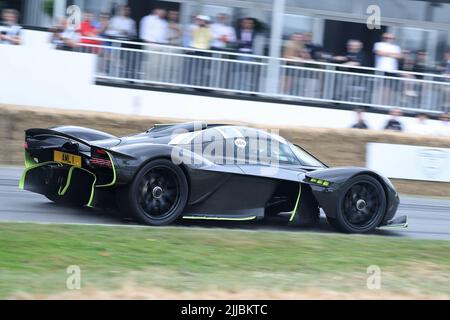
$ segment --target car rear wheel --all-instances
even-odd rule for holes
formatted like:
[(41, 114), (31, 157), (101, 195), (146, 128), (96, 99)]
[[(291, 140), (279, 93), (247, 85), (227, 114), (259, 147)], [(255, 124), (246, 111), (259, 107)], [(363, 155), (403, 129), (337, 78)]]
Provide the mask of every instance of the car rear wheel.
[(188, 198), (188, 185), (187, 180), (183, 171), (180, 167), (174, 164), (170, 160), (161, 159), (154, 160), (145, 165), (136, 175), (134, 179), (127, 189), (126, 196), (121, 202), (121, 207), (130, 212), (132, 216), (142, 223), (152, 225), (166, 225), (176, 220), (182, 213), (186, 205)]
[(343, 232), (352, 233), (363, 233), (372, 231), (380, 224), (384, 216), (386, 209), (386, 196), (383, 188), (378, 180), (368, 175), (358, 175), (348, 181), (338, 199), (337, 217), (329, 219), (330, 224)]

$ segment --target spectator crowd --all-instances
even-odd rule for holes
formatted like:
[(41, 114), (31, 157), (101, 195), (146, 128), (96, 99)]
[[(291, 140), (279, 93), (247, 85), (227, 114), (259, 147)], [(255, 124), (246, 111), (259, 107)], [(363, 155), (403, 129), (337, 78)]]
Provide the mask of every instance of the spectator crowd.
[[(56, 49), (72, 51), (84, 45), (92, 45), (92, 52), (103, 55), (109, 62), (110, 54), (107, 50), (101, 51), (96, 45), (109, 46), (108, 39), (141, 41), (149, 45), (159, 44), (192, 48), (191, 54), (198, 56), (208, 55), (207, 50), (241, 53), (240, 59), (252, 61), (250, 55), (257, 53), (257, 43), (261, 44), (261, 30), (256, 19), (249, 17), (241, 18), (234, 28), (229, 15), (221, 13), (213, 20), (207, 15), (194, 15), (190, 25), (184, 28), (179, 22), (179, 11), (157, 8), (140, 20), (138, 33), (137, 24), (131, 17), (130, 7), (121, 4), (115, 10), (114, 15), (107, 13), (101, 13), (96, 17), (91, 11), (85, 11), (80, 25), (77, 29), (64, 16), (50, 30), (50, 41)], [(423, 49), (415, 52), (403, 50), (395, 42), (395, 36), (391, 33), (385, 32), (380, 42), (375, 43), (372, 49), (375, 59), (375, 68), (384, 75), (392, 77), (419, 78), (422, 76), (401, 71), (421, 73), (439, 73), (450, 77), (450, 51), (446, 53), (444, 61), (438, 65), (430, 63), (427, 52)], [(344, 67), (368, 67), (370, 63), (362, 42), (356, 38), (347, 40), (345, 55), (335, 55), (325, 52), (321, 46), (313, 43), (313, 34), (309, 32), (294, 32), (285, 43), (281, 56), (286, 59), (286, 64), (296, 66), (307, 65), (308, 61), (319, 61), (340, 64)], [(18, 23), (20, 13), (12, 9), (3, 9), (1, 13), (0, 36), (0, 44), (20, 45), (22, 28)], [(443, 112), (440, 118), (440, 127), (432, 130), (428, 123), (428, 116), (424, 113), (418, 114), (416, 124), (412, 130), (417, 133), (450, 136), (449, 113)], [(394, 108), (389, 111), (391, 117), (384, 126), (384, 130), (407, 131), (399, 119), (402, 115), (401, 109)], [(352, 128), (367, 129), (370, 128), (364, 119), (363, 110), (355, 109), (357, 120)], [(157, 54), (158, 59), (148, 57), (146, 73), (154, 73), (161, 61), (161, 54)], [(285, 76), (283, 91), (289, 92), (293, 82), (292, 77)], [(173, 69), (180, 69), (179, 61), (172, 59)], [(125, 69), (133, 68), (129, 62), (124, 62)], [(204, 67), (195, 71), (206, 75)], [(382, 95), (389, 96), (389, 90), (383, 90)], [(153, 46), (148, 50), (156, 51), (165, 49), (157, 49)], [(178, 70), (170, 70), (175, 74)]]
[[(443, 113), (440, 115), (437, 123), (431, 124), (428, 114), (421, 112), (416, 115), (416, 119), (408, 125), (405, 125), (402, 120), (403, 112), (398, 108), (393, 108), (389, 110), (389, 118), (380, 129), (384, 130), (400, 132), (407, 132), (422, 135), (433, 136), (450, 137), (450, 113)], [(359, 129), (378, 129), (373, 126), (370, 126), (365, 118), (364, 110), (360, 108), (356, 108), (354, 111), (356, 120), (350, 128)]]
[(65, 18), (61, 19), (57, 25), (51, 29), (53, 33), (52, 42), (58, 45), (65, 43), (64, 49), (75, 48), (77, 43), (82, 43), (94, 44), (96, 40), (84, 38), (98, 38), (128, 40), (138, 40), (148, 43), (189, 47), (202, 50), (230, 50), (250, 54), (254, 52), (254, 42), (258, 35), (256, 28), (256, 19), (248, 17), (241, 19), (237, 28), (232, 26), (229, 15), (222, 13), (217, 16), (214, 23), (208, 15), (193, 15), (192, 23), (183, 29), (179, 21), (179, 12), (174, 10), (167, 10), (159, 8), (154, 9), (150, 14), (143, 17), (139, 23), (139, 35), (137, 31), (137, 24), (130, 16), (130, 10), (128, 6), (121, 5), (117, 7), (113, 16), (108, 13), (100, 13), (96, 20), (92, 12), (84, 11), (82, 21), (79, 29), (73, 31), (73, 26), (69, 26)]
[[(213, 21), (208, 15), (193, 15), (191, 23), (185, 27), (180, 24), (178, 11), (159, 8), (154, 9), (150, 14), (143, 17), (139, 23), (139, 35), (137, 31), (137, 24), (131, 17), (130, 7), (120, 4), (114, 11), (114, 16), (107, 12), (100, 13), (97, 17), (90, 11), (83, 12), (83, 20), (77, 29), (67, 23), (67, 18), (61, 18), (55, 26), (51, 28), (52, 34), (52, 43), (58, 48), (66, 50), (73, 49), (80, 43), (95, 44), (99, 41), (84, 38), (109, 38), (125, 40), (140, 40), (148, 43), (163, 44), (195, 48), (203, 50), (228, 50), (243, 53), (255, 53), (255, 44), (261, 36), (261, 28), (258, 20), (250, 17), (245, 17), (239, 20), (236, 24), (231, 22), (229, 15), (222, 13), (217, 15)], [(295, 60), (302, 61), (308, 60), (337, 63), (347, 66), (369, 67), (371, 63), (367, 55), (367, 49), (371, 50), (375, 57), (374, 67), (387, 75), (393, 75), (400, 71), (407, 71), (419, 73), (441, 73), (450, 76), (450, 52), (447, 52), (443, 61), (439, 63), (430, 61), (426, 50), (411, 51), (406, 49), (402, 50), (395, 42), (395, 36), (391, 33), (387, 32), (382, 35), (381, 41), (374, 44), (373, 48), (364, 48), (363, 43), (357, 39), (347, 39), (346, 52), (342, 55), (337, 55), (327, 52), (319, 45), (313, 43), (313, 34), (309, 32), (294, 32), (284, 46), (282, 56), (295, 64)], [(19, 13), (12, 9), (3, 9), (2, 14), (2, 24), (0, 28), (0, 43), (20, 44), (20, 32), (21, 28), (18, 24)]]

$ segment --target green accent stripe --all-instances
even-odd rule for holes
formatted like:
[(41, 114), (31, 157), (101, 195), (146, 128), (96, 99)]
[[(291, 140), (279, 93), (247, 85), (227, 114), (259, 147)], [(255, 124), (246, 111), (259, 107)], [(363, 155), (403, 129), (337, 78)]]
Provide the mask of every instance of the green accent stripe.
[(299, 185), (299, 191), (295, 206), (292, 212), (289, 220), (290, 222), (293, 221), (294, 218), (296, 213), (301, 196), (302, 187), (301, 186), (301, 182)]
[(89, 200), (87, 204), (86, 205), (86, 206), (91, 207), (92, 207), (92, 203), (94, 196), (95, 188), (95, 184), (97, 179), (96, 175), (89, 171), (87, 172), (91, 173), (94, 177), (94, 180), (91, 187), (91, 192)]
[(66, 192), (71, 182), (73, 170), (74, 170), (75, 166), (71, 166), (68, 173), (66, 184), (62, 190), (61, 191), (61, 186), (58, 191), (58, 195), (63, 196)]
[(36, 165), (37, 164), (34, 160), (30, 155), (28, 151), (26, 150), (24, 150), (24, 158), (25, 168), (29, 168)]
[(72, 177), (73, 170), (76, 169), (82, 170), (94, 176), (94, 180), (91, 187), (91, 192), (90, 197), (86, 205), (89, 207), (91, 207), (94, 196), (95, 188), (95, 184), (97, 180), (97, 178), (95, 174), (88, 170), (80, 167), (71, 166), (69, 170), (66, 184), (62, 190), (58, 190), (58, 195), (63, 196), (66, 192), (70, 185)]
[(32, 169), (42, 166), (50, 164), (56, 164), (59, 166), (63, 165), (62, 164), (58, 162), (51, 161), (47, 161), (45, 162), (39, 163), (32, 166), (26, 168), (23, 172), (21, 178), (19, 182), (19, 187), (20, 189), (24, 189), (24, 184), (26, 176), (27, 173)]
[[(69, 170), (68, 176), (66, 184), (62, 190), (58, 190), (58, 195), (62, 196), (63, 195), (65, 194), (71, 182), (72, 174), (73, 170), (75, 169), (79, 169), (89, 173), (90, 174), (94, 176), (94, 180), (91, 187), (91, 192), (90, 197), (87, 204), (85, 204), (89, 207), (91, 207), (94, 196), (95, 188), (95, 184), (97, 180), (97, 178), (95, 174), (88, 170), (80, 167), (71, 166)], [(19, 187), (20, 189), (24, 189), (24, 184), (27, 172), (31, 170), (32, 169), (42, 166), (50, 164), (57, 164), (58, 166), (62, 166), (62, 164), (58, 162), (50, 161), (46, 161), (48, 162), (39, 163), (30, 167), (26, 168), (22, 174), (21, 178), (19, 182)]]
[(245, 221), (252, 220), (256, 219), (256, 216), (245, 217), (239, 218), (234, 218), (218, 217), (200, 216), (184, 216), (181, 218), (186, 219), (195, 219), (212, 220), (216, 220), (235, 221)]
[(114, 163), (112, 157), (109, 152), (108, 152), (105, 150), (111, 162), (112, 166), (113, 174), (113, 178), (111, 182), (107, 184), (99, 185), (95, 186), (98, 187), (106, 187), (113, 186), (116, 182), (116, 172)]

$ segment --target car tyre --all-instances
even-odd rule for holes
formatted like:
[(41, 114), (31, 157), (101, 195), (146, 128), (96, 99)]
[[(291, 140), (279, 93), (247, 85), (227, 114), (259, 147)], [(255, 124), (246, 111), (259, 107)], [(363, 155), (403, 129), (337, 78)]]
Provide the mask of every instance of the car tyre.
[(327, 218), (330, 224), (337, 229), (346, 233), (366, 233), (372, 231), (379, 226), (383, 219), (386, 211), (387, 202), (385, 192), (380, 182), (374, 177), (367, 175), (357, 175), (349, 180), (343, 187), (343, 189), (338, 198), (336, 217), (332, 218)]
[(130, 184), (119, 192), (118, 203), (120, 210), (125, 214), (129, 214), (138, 221), (144, 224), (156, 226), (160, 226), (170, 224), (180, 217), (188, 201), (188, 183), (183, 170), (169, 160), (163, 159), (157, 159), (149, 162), (139, 170)]

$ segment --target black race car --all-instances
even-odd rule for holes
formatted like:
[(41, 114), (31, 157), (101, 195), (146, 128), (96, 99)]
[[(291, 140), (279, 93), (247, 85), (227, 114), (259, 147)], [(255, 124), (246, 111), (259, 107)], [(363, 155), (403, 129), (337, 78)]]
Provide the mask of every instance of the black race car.
[(26, 167), (20, 182), (20, 188), (42, 194), (54, 202), (81, 206), (118, 207), (122, 213), (148, 225), (166, 225), (178, 219), (241, 220), (258, 220), (270, 215), (283, 215), (290, 224), (301, 225), (311, 225), (317, 222), (322, 208), (331, 225), (345, 232), (368, 232), (378, 227), (407, 226), (406, 216), (393, 219), (400, 201), (393, 184), (386, 178), (366, 168), (350, 167), (330, 168), (300, 147), (269, 131), (237, 126), (194, 122), (189, 123), (156, 125), (146, 132), (120, 138), (97, 130), (72, 126), (63, 126), (46, 129), (28, 129), (25, 133), (25, 161)]

